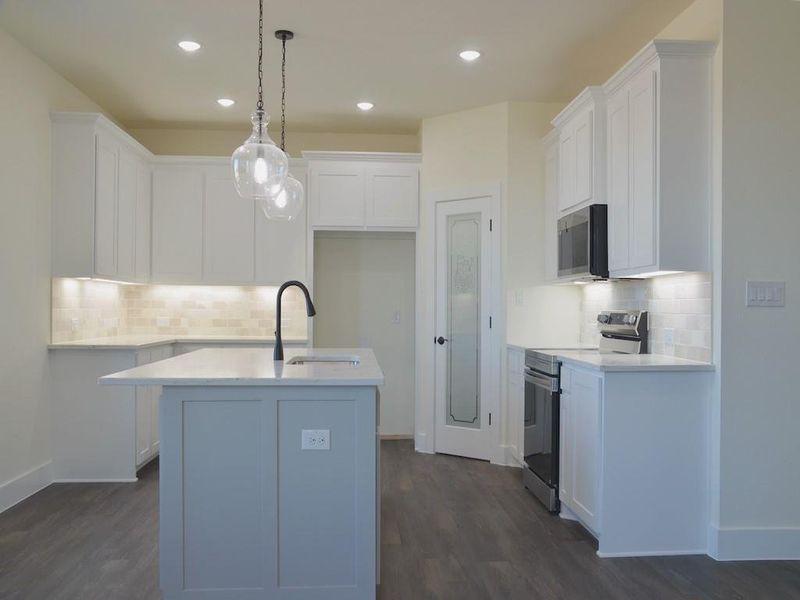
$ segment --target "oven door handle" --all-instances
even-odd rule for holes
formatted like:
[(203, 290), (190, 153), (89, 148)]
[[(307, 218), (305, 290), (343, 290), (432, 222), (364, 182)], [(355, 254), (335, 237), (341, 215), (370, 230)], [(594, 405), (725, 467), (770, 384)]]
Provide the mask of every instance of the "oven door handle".
[(554, 391), (554, 382), (551, 378), (539, 375), (526, 369), (524, 374), (525, 382), (545, 388), (550, 392)]

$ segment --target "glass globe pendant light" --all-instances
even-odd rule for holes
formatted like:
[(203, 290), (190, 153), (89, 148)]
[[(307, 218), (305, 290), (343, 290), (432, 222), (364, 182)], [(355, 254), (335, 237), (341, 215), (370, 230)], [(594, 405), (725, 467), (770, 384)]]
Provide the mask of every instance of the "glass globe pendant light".
[[(262, 210), (268, 219), (289, 221), (295, 218), (301, 213), (304, 202), (304, 191), (302, 183), (289, 174), (276, 194), (259, 199)], [(281, 150), (285, 152), (285, 143), (286, 71), (286, 42), (294, 37), (293, 32), (286, 30), (279, 30), (274, 32), (276, 38), (282, 41), (282, 87), (281, 110)]]
[(278, 148), (268, 134), (267, 130), (269, 116), (264, 109), (262, 83), (263, 76), (262, 67), (263, 45), (263, 0), (259, 0), (259, 40), (258, 63), (258, 98), (255, 111), (251, 117), (253, 130), (249, 138), (235, 150), (232, 156), (232, 165), (236, 190), (242, 198), (260, 200), (274, 196), (283, 188), (288, 172), (288, 158), (282, 149)]

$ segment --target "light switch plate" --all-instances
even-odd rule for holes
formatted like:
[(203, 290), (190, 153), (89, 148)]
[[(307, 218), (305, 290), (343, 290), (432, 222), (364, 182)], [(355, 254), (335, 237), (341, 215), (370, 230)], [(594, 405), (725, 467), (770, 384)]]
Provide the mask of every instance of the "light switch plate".
[(330, 450), (330, 430), (326, 429), (308, 430), (305, 429), (301, 431), (301, 450)]
[(785, 282), (755, 281), (747, 281), (746, 288), (746, 306), (751, 307), (781, 307), (785, 306)]

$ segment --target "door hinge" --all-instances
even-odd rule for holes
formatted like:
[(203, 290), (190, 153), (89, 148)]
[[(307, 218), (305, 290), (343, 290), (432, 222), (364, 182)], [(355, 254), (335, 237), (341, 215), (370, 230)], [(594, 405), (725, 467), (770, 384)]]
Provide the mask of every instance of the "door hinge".
[(489, 426), (493, 425), (492, 424), (492, 414), (493, 413), (489, 412)]
[(490, 232), (493, 231), (493, 219), (489, 219), (489, 228)]
[(491, 330), (492, 326), (492, 316), (490, 316), (489, 319), (489, 327)]

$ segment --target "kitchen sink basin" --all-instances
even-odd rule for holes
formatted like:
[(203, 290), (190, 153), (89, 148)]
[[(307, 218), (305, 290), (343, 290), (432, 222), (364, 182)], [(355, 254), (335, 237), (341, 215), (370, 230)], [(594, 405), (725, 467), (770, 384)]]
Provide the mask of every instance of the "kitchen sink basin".
[(356, 355), (303, 355), (299, 356), (294, 356), (285, 363), (288, 365), (300, 365), (316, 363), (329, 363), (348, 364), (354, 366), (360, 364), (360, 357)]

